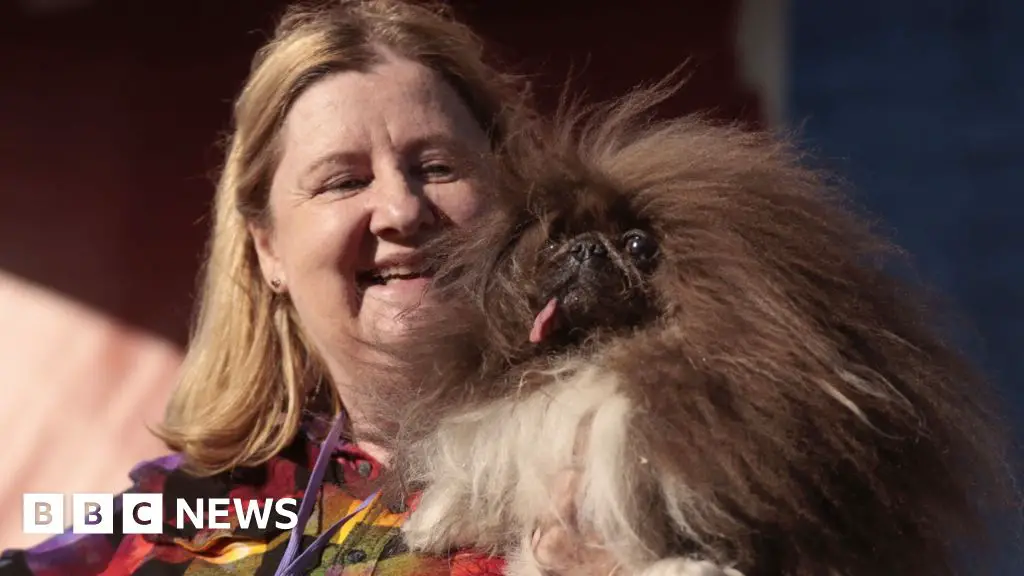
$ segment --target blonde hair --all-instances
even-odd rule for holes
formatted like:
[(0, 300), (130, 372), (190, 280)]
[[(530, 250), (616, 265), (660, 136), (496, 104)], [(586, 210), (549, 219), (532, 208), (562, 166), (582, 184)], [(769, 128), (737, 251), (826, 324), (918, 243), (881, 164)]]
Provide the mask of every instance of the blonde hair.
[[(399, 0), (335, 0), (327, 3), (295, 5), (284, 14), (271, 40), (257, 53), (248, 79), (234, 106), (234, 123), (225, 162), (216, 191), (213, 226), (195, 324), (177, 388), (172, 395), (163, 424), (156, 433), (174, 450), (184, 454), (187, 468), (196, 474), (212, 474), (238, 467), (261, 464), (287, 446), (297, 433), (310, 396), (329, 377), (304, 335), (289, 300), (269, 289), (262, 278), (247, 225), (270, 225), (267, 203), (270, 180), (277, 164), (277, 135), (294, 100), (309, 86), (330, 73), (348, 70), (366, 70), (382, 60), (381, 48), (424, 65), (441, 75), (458, 93), (497, 149), (503, 147), (512, 126), (532, 116), (524, 88), (513, 77), (501, 74), (484, 63), (482, 45), (469, 29), (450, 18), (443, 7), (410, 4)], [(341, 409), (341, 401), (330, 384), (322, 392), (334, 413)]]

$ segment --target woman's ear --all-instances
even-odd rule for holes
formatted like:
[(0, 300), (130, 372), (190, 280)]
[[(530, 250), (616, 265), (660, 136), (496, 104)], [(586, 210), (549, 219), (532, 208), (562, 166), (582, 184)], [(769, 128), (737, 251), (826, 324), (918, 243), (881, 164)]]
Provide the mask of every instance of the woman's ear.
[(277, 255), (273, 229), (267, 225), (250, 222), (246, 227), (253, 241), (262, 275), (267, 283), (275, 293), (285, 293), (287, 284), (282, 265)]

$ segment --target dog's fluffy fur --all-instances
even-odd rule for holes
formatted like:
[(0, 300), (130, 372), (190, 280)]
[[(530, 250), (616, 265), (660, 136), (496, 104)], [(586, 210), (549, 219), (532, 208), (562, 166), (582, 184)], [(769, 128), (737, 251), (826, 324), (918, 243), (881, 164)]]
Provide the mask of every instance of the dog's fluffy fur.
[[(652, 122), (644, 117), (667, 91), (639, 90), (608, 108), (561, 116), (555, 130), (507, 154), (507, 181), (491, 200), (497, 209), (472, 227), (452, 230), (432, 248), (443, 257), (429, 304), (410, 315), (410, 333), (378, 389), (398, 426), (392, 463), (403, 490), (421, 494), (404, 532), (411, 547), (435, 553), (464, 545), (510, 555), (513, 574), (540, 574), (527, 542), (540, 519), (555, 510), (554, 482), (570, 468), (579, 476), (573, 517), (563, 519), (570, 529), (586, 529), (605, 545), (625, 573), (699, 574), (710, 562), (748, 575), (943, 575), (956, 573), (955, 539), (982, 533), (980, 501), (1002, 493), (1001, 441), (990, 425), (985, 384), (954, 349), (942, 341), (921, 296), (881, 269), (895, 252), (846, 207), (825, 177), (804, 165), (795, 150), (779, 138), (689, 118)], [(660, 242), (659, 266), (643, 282), (656, 314), (628, 326), (594, 327), (583, 341), (547, 348), (526, 340), (538, 311), (536, 254), (556, 219), (601, 231), (629, 219), (647, 228)], [(386, 401), (388, 390), (400, 390), (402, 399)]]

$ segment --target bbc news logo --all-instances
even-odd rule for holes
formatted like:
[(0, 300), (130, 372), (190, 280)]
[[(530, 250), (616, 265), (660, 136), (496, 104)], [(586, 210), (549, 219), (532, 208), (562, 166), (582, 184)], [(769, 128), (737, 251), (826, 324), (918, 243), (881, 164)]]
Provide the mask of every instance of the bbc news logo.
[[(111, 534), (115, 532), (115, 522), (120, 522), (121, 534), (161, 534), (165, 525), (163, 494), (155, 493), (122, 493), (120, 512), (115, 508), (115, 494), (72, 494), (70, 511), (72, 532), (76, 534)], [(175, 502), (175, 527), (179, 529), (191, 528), (231, 529), (232, 525), (224, 520), (233, 512), (240, 528), (246, 529), (253, 525), (260, 529), (267, 529), (274, 511), (277, 516), (272, 526), (285, 530), (296, 527), (297, 521), (298, 500), (293, 498), (250, 500), (235, 498), (188, 499), (178, 498)], [(57, 493), (30, 493), (23, 495), (23, 531), (27, 534), (60, 534), (66, 530), (65, 495)]]

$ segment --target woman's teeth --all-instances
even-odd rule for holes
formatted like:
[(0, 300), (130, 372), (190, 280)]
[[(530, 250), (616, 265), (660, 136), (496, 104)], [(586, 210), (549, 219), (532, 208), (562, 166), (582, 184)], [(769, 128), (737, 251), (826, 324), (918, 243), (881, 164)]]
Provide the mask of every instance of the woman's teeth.
[(395, 267), (384, 269), (371, 271), (361, 274), (361, 282), (370, 285), (383, 285), (388, 283), (389, 281), (397, 279), (402, 280), (409, 280), (419, 278), (423, 276), (422, 270), (406, 267)]

